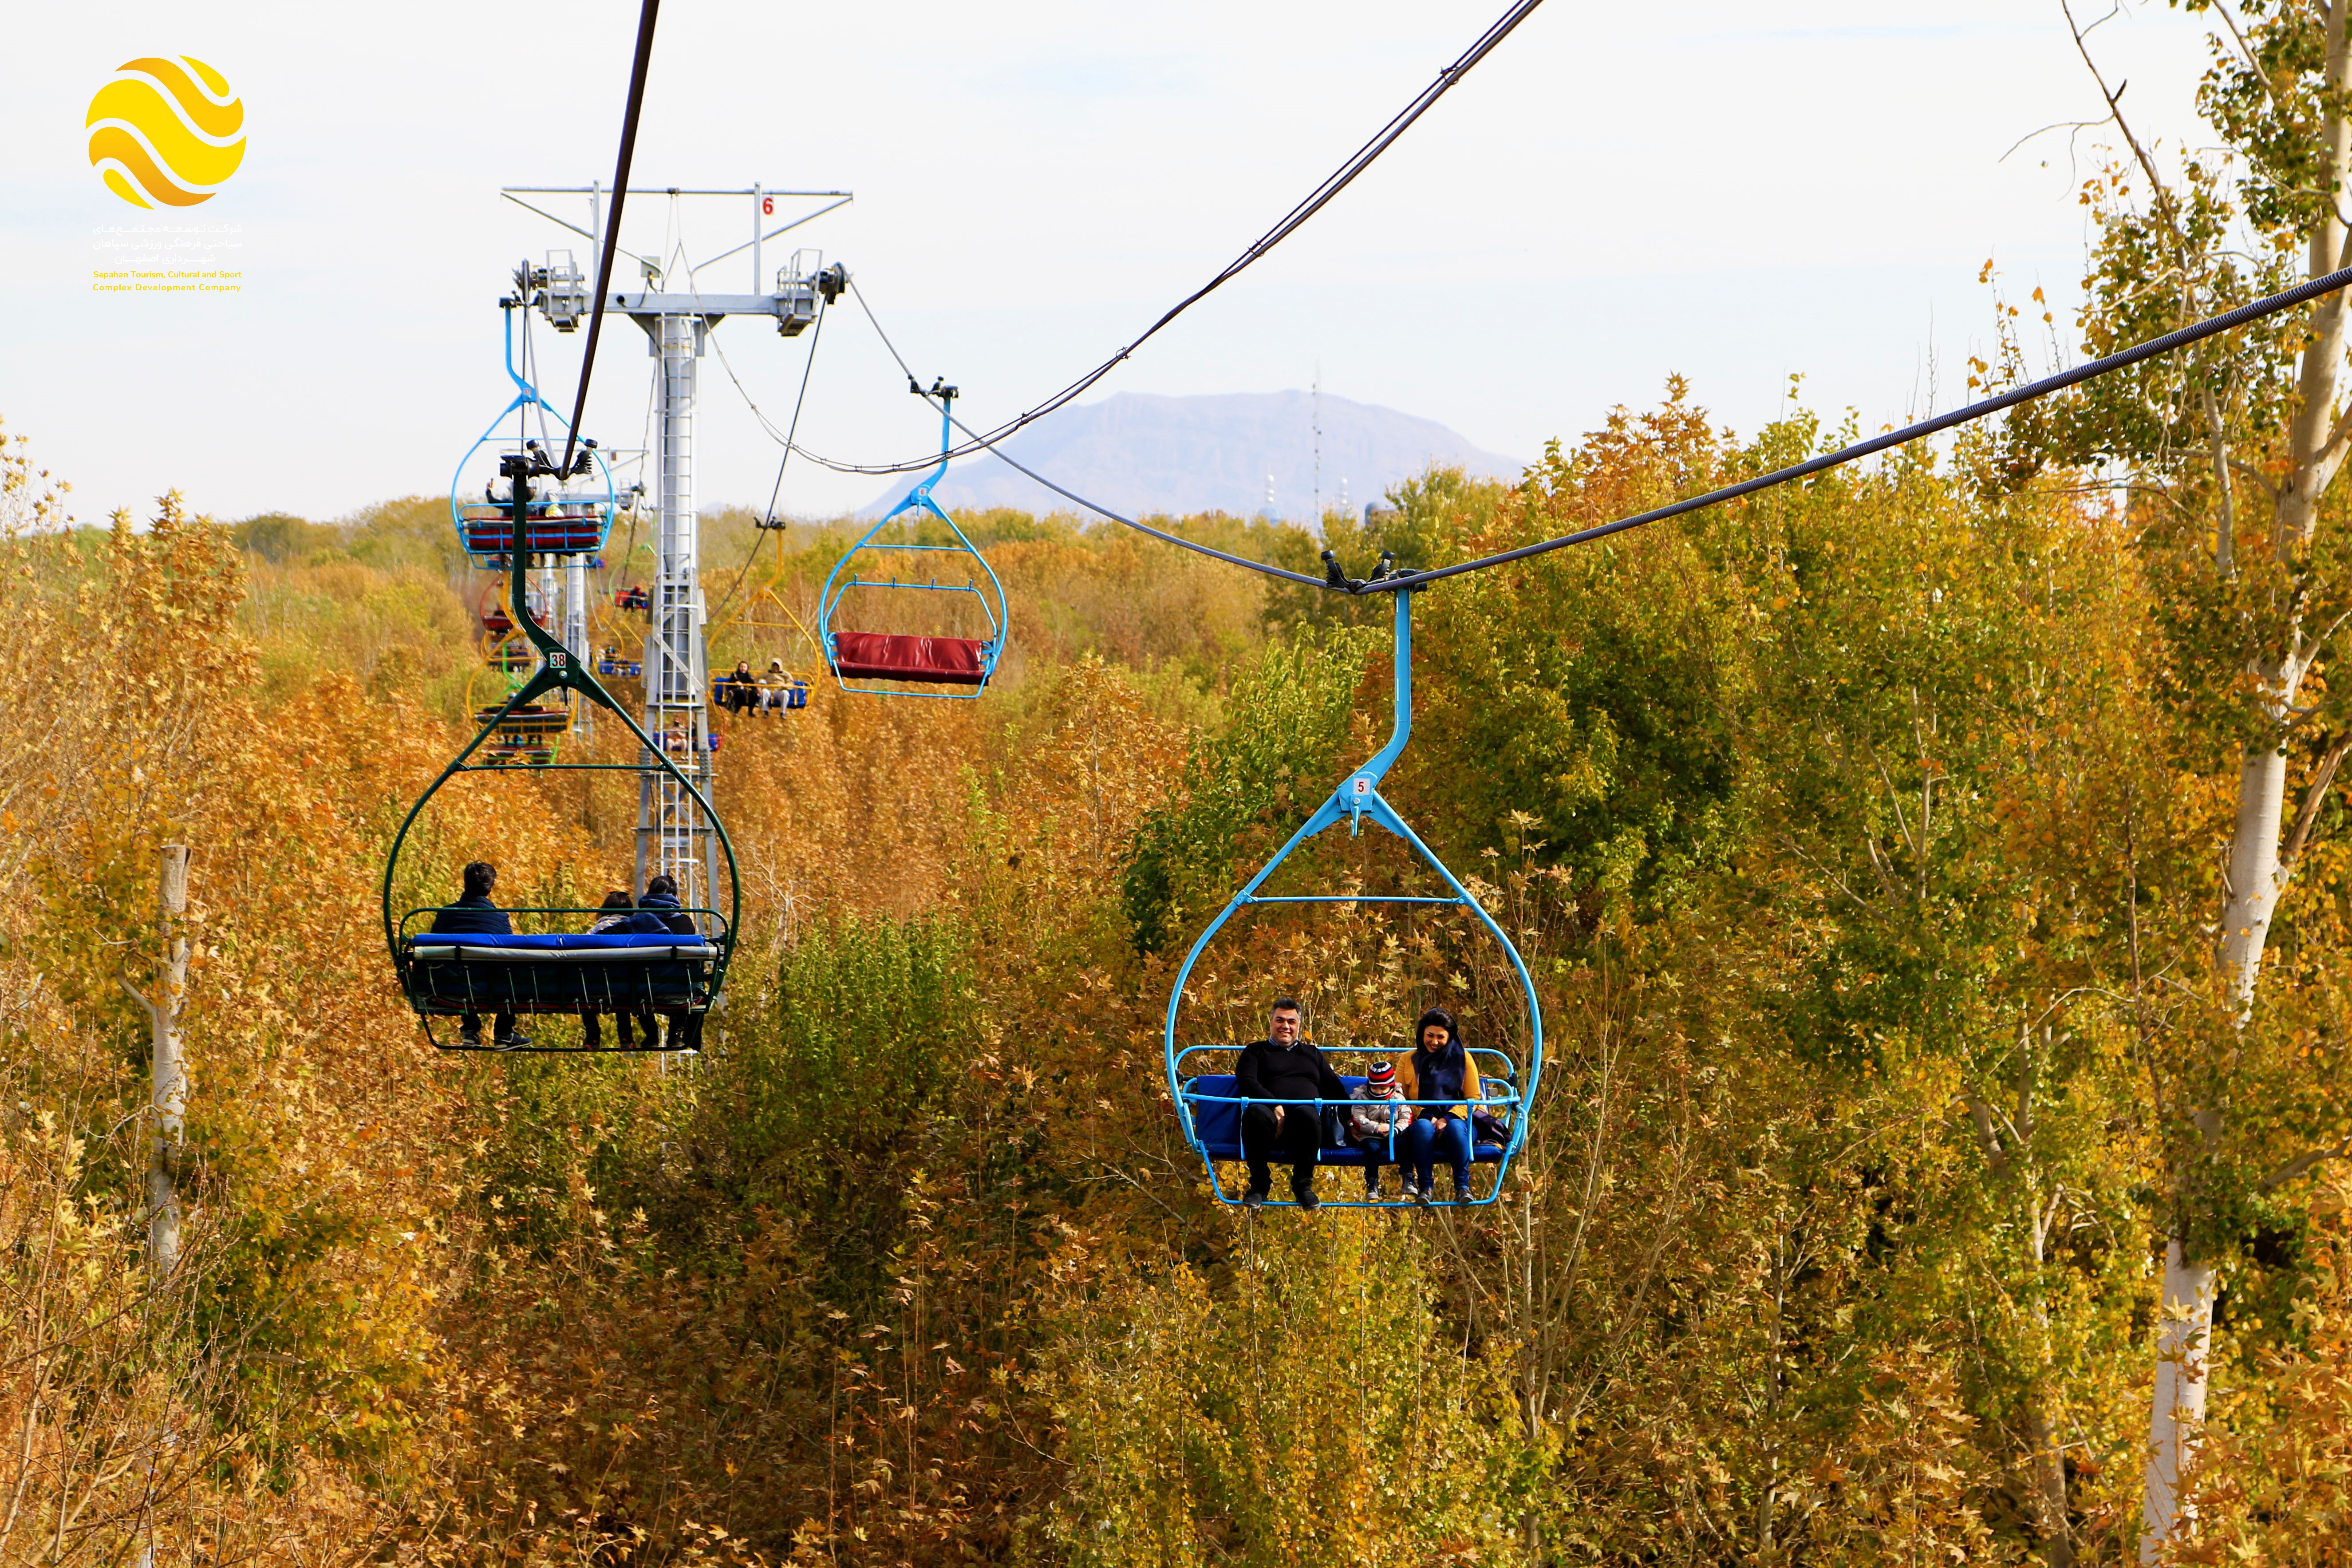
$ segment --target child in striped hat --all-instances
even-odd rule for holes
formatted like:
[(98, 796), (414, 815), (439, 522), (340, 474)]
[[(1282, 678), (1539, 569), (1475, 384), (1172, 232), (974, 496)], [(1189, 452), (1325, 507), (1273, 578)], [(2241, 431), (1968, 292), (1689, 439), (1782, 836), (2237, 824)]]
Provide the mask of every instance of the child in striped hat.
[[(1392, 1144), (1392, 1139), (1401, 1138), (1414, 1115), (1411, 1107), (1394, 1102), (1403, 1099), (1391, 1062), (1381, 1058), (1369, 1068), (1365, 1084), (1350, 1089), (1350, 1100), (1357, 1102), (1349, 1110), (1349, 1129), (1358, 1147), (1364, 1152), (1367, 1197), (1377, 1200), (1380, 1195), (1381, 1164), (1402, 1162), (1402, 1151)], [(1411, 1168), (1407, 1165), (1402, 1196), (1415, 1196)]]

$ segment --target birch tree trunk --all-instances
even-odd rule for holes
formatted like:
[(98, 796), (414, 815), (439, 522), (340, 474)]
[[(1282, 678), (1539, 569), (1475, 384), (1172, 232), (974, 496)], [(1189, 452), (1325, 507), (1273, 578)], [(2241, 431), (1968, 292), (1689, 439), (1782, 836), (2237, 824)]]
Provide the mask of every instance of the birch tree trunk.
[[(2242, 762), (2217, 957), (2242, 1022), (2254, 1005), (2269, 926), (2293, 865), (2281, 866), (2281, 833), (2287, 778), (2286, 735), (2298, 689), (2315, 653), (2297, 617), (2290, 616), (2273, 659), (2257, 671), (2273, 732), (2246, 748)], [(2140, 1562), (2154, 1565), (2168, 1543), (2189, 1525), (2179, 1492), (2205, 1410), (2215, 1281), (2210, 1262), (2195, 1256), (2184, 1215), (2177, 1213), (2166, 1252), (2145, 1485)], [(2313, 542), (2321, 500), (2342, 464), (2352, 432), (2336, 411), (2350, 305), (2341, 290), (2314, 304), (2300, 367), (2297, 405), (2289, 433), (2290, 469), (2279, 490), (2273, 542), (2279, 562), (2293, 567)], [(2316, 278), (2342, 267), (2347, 252), (2342, 201), (2352, 165), (2352, 122), (2344, 112), (2347, 80), (2352, 79), (2352, 37), (2346, 25), (2352, 0), (2336, 0), (2322, 8), (2326, 40), (2326, 109), (2318, 147), (2320, 188), (2331, 195), (2327, 212), (2312, 230), (2307, 257), (2308, 276)], [(2221, 1131), (2220, 1108), (2203, 1107), (2197, 1117), (2201, 1137), (2210, 1142)], [(2175, 1193), (2176, 1206), (2194, 1196)]]
[(189, 850), (185, 845), (164, 845), (160, 849), (159, 925), (163, 946), (154, 997), (140, 997), (152, 1019), (151, 1108), (154, 1120), (148, 1173), (150, 1277), (158, 1285), (169, 1279), (179, 1259), (182, 1214), (175, 1183), (182, 1148), (187, 1083), (179, 1024), (184, 1008), (189, 943), (183, 926), (187, 906)]
[(2193, 1454), (2196, 1432), (2205, 1415), (2208, 1387), (2207, 1364), (2215, 1282), (2211, 1267), (2190, 1259), (2177, 1237), (2168, 1245), (2163, 1280), (2155, 1380), (2154, 1421), (2143, 1512), (2142, 1563), (2155, 1563), (2165, 1543), (2187, 1523), (2179, 1501), (2179, 1481)]

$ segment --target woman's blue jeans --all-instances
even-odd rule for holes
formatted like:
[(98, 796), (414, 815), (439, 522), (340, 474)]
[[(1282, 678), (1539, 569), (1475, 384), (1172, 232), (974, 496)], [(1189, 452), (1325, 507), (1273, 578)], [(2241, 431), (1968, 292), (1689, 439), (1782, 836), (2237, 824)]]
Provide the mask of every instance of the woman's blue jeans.
[(1442, 1128), (1426, 1114), (1421, 1114), (1408, 1127), (1399, 1142), (1399, 1152), (1423, 1194), (1431, 1194), (1435, 1162), (1442, 1157), (1453, 1169), (1457, 1197), (1469, 1196), (1469, 1167), (1472, 1152), (1470, 1122), (1463, 1117), (1450, 1117)]

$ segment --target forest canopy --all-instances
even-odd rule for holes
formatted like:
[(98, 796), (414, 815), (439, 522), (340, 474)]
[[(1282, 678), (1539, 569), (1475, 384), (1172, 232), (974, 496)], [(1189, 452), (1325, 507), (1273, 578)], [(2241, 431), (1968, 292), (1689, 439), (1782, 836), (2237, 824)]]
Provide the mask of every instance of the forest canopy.
[[(805, 709), (724, 716), (716, 798), (742, 864), (745, 916), (727, 994), (691, 1058), (439, 1056), (402, 1004), (375, 919), (387, 843), (485, 702), (482, 592), (436, 499), (393, 498), (345, 519), (203, 517), (180, 495), (88, 527), (20, 435), (0, 449), (0, 553), (16, 615), (0, 657), (0, 1563), (1279, 1564), (2345, 1562), (2352, 1531), (2352, 836), (2336, 775), (2352, 741), (2331, 663), (2347, 623), (2344, 295), (1925, 447), (1438, 585), (1416, 600), (1415, 736), (1382, 791), (1517, 945), (1542, 1007), (1547, 1064), (1523, 1152), (1486, 1205), (1254, 1215), (1215, 1201), (1171, 1102), (1160, 1047), (1171, 979), (1192, 936), (1389, 731), (1389, 603), (1259, 578), (1097, 522), (993, 511), (958, 519), (1005, 584), (1011, 649), (982, 702), (889, 702), (813, 679)], [(2230, 21), (2200, 102), (2221, 149), (2186, 156), (2141, 141), (2109, 92), (2120, 153), (2082, 192), (2094, 226), (2080, 319), (1994, 291), (1976, 391), (2030, 380), (2035, 338), (2104, 353), (2346, 264), (2352, 47), (2344, 9), (2282, 4)], [(1728, 430), (1679, 377), (1501, 484), (1436, 469), (1317, 528), (1215, 516), (1160, 521), (1189, 537), (1296, 571), (1442, 566), (1588, 528), (1839, 447), (1861, 423), (1790, 399), (1761, 430)], [(1475, 1045), (1524, 1046), (1515, 979), (1467, 925), (1371, 904), (1235, 922), (1186, 993), (1203, 1030), (1237, 1045), (1288, 994), (1317, 1040), (1367, 1055), (1403, 1051), (1423, 1007), (1450, 1007)], [(631, 879), (635, 779), (512, 770), (438, 797), (398, 893), (431, 903), (487, 857), (510, 905), (574, 903)], [(803, 622), (848, 524), (763, 531), (734, 508), (703, 520), (713, 668), (771, 660), (821, 677)], [(146, 1080), (159, 969), (185, 941), (186, 1137), (159, 1146)], [(1408, 889), (1393, 840), (1318, 838), (1295, 868), (1325, 887)], [(179, 1267), (150, 1278), (151, 1162), (185, 1203)], [(167, 845), (190, 849), (189, 907), (168, 939), (156, 920)], [(740, 613), (757, 582), (789, 616)], [(635, 755), (609, 725), (588, 754)]]

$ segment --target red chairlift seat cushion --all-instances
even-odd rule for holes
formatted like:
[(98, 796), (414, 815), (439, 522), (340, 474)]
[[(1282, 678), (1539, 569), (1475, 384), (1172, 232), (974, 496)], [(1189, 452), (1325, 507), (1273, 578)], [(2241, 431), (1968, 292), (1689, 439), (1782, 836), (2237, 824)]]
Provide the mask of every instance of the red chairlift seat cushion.
[(986, 679), (985, 640), (844, 631), (834, 634), (836, 669), (840, 677), (889, 679), (981, 687)]
[[(593, 510), (542, 512), (535, 510), (525, 519), (526, 544), (537, 553), (580, 553), (601, 548), (604, 541), (604, 521)], [(513, 542), (512, 520), (502, 509), (469, 508), (462, 528), (467, 551), (479, 554), (506, 551)]]

